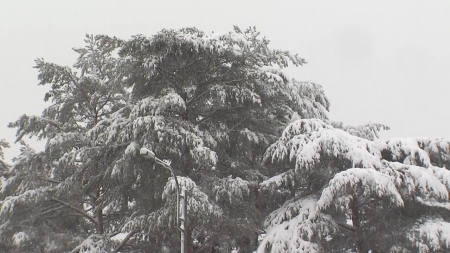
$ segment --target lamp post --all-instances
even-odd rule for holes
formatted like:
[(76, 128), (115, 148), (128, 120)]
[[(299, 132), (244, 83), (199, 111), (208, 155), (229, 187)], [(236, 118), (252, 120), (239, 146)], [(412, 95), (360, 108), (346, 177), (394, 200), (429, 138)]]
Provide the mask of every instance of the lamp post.
[[(176, 187), (177, 195), (176, 193), (177, 199), (176, 209), (177, 225), (178, 229), (180, 229), (181, 243), (181, 253), (185, 253), (185, 238), (186, 240), (185, 232), (186, 210), (186, 192), (185, 187), (180, 191), (179, 185), (176, 174), (171, 166), (167, 164), (157, 157), (155, 155), (152, 151), (146, 148), (140, 148), (140, 155), (155, 162), (156, 163), (169, 170), (174, 178)], [(180, 196), (181, 198), (181, 205), (182, 203), (181, 214), (180, 211)], [(181, 219), (181, 225), (179, 222)]]

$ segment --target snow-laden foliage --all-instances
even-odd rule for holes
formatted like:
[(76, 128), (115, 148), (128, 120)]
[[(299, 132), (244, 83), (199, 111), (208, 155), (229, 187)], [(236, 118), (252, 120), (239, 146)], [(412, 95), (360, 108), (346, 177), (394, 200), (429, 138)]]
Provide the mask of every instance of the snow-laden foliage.
[[(182, 188), (186, 188), (188, 214), (186, 231), (188, 251), (230, 252), (235, 249), (245, 252), (343, 252), (433, 251), (448, 251), (448, 223), (450, 179), (450, 142), (443, 139), (420, 138), (380, 140), (377, 132), (388, 129), (386, 125), (372, 123), (354, 127), (328, 121), (330, 103), (319, 83), (297, 81), (283, 71), (288, 65), (300, 66), (306, 63), (304, 59), (287, 51), (273, 49), (254, 27), (244, 30), (235, 27), (232, 32), (207, 34), (194, 28), (174, 30), (165, 29), (152, 36), (136, 35), (127, 40), (101, 35), (87, 35), (85, 47), (73, 49), (79, 56), (72, 68), (36, 59), (39, 84), (49, 87), (44, 99), (50, 104), (40, 115), (23, 115), (9, 126), (17, 129), (17, 141), (28, 135), (47, 142), (44, 152), (36, 152), (24, 143), (21, 152), (12, 165), (4, 164), (2, 149), (9, 145), (0, 140), (1, 201), (0, 222), (0, 246), (8, 252), (179, 252), (179, 231), (176, 227), (176, 190), (173, 174), (161, 167), (160, 159), (171, 166)], [(139, 156), (142, 147), (152, 150), (159, 160), (151, 161)], [(125, 234), (121, 241), (113, 235)]]
[(307, 197), (300, 199), (287, 201), (283, 206), (269, 214), (264, 223), (267, 230), (266, 234), (259, 247), (257, 252), (266, 252), (267, 249), (271, 252), (321, 252), (320, 246), (316, 242), (337, 230), (337, 226), (328, 215), (320, 213), (317, 206), (317, 199), (313, 197)]
[(277, 161), (288, 159), (295, 162), (296, 170), (320, 168), (320, 163), (327, 162), (332, 166), (341, 167), (356, 167), (381, 168), (381, 163), (379, 157), (381, 156), (379, 148), (383, 143), (375, 143), (365, 139), (357, 137), (339, 129), (336, 129), (329, 125), (318, 119), (300, 119), (289, 124), (283, 132), (280, 139), (270, 146), (267, 150), (265, 156), (265, 160)]
[(389, 156), (385, 157), (402, 163), (416, 165), (424, 167), (428, 167), (433, 164), (439, 167), (443, 167), (450, 168), (450, 158), (449, 154), (450, 150), (450, 141), (444, 139), (412, 138), (407, 139), (392, 139), (388, 141), (386, 151)]
[(221, 179), (216, 182), (213, 190), (216, 197), (216, 201), (223, 200), (227, 201), (231, 204), (234, 202), (241, 203), (245, 197), (249, 196), (250, 192), (250, 182), (249, 182), (238, 177), (234, 179), (226, 178)]
[(446, 201), (449, 197), (447, 189), (450, 189), (449, 179), (450, 177), (450, 172), (444, 168), (442, 168), (431, 166), (427, 168), (411, 165), (407, 165), (396, 162), (385, 163), (386, 167), (381, 172), (392, 177), (394, 183), (400, 188), (402, 195), (415, 195), (430, 200), (430, 198), (434, 200), (442, 200)]
[(49, 104), (40, 115), (23, 115), (9, 126), (17, 129), (17, 142), (27, 135), (47, 142), (45, 151), (36, 153), (25, 145), (20, 155), (1, 177), (2, 212), (0, 212), (0, 222), (13, 224), (1, 230), (0, 242), (13, 248), (12, 237), (17, 232), (28, 233), (31, 243), (38, 243), (46, 250), (54, 252), (82, 251), (82, 247), (99, 236), (107, 238), (118, 233), (128, 234), (122, 241), (112, 240), (109, 249), (116, 251), (177, 251), (179, 246), (175, 224), (175, 193), (172, 179), (167, 184), (168, 171), (139, 155), (139, 150), (144, 147), (152, 150), (157, 157), (169, 163), (188, 192), (188, 213), (187, 242), (189, 251), (199, 248), (230, 250), (234, 248), (250, 251), (255, 249), (257, 241), (256, 234), (262, 213), (267, 213), (270, 203), (258, 204), (260, 198), (272, 191), (260, 194), (258, 184), (268, 178), (266, 166), (261, 163), (266, 148), (275, 141), (294, 114), (303, 119), (316, 118), (326, 121), (330, 104), (321, 86), (311, 82), (301, 82), (287, 76), (283, 69), (291, 65), (300, 66), (307, 62), (302, 58), (285, 50), (272, 49), (255, 28), (243, 30), (236, 27), (231, 32), (207, 34), (195, 28), (173, 30), (165, 29), (152, 36), (136, 35), (127, 40), (101, 35), (87, 35), (85, 47), (73, 49), (79, 56), (72, 68), (36, 59), (39, 84), (49, 87), (44, 98)]
[(343, 130), (351, 134), (352, 135), (356, 136), (370, 140), (374, 140), (379, 138), (379, 134), (378, 133), (382, 130), (387, 130), (391, 129), (386, 125), (377, 123), (370, 123), (358, 126), (344, 126), (342, 122), (331, 122), (332, 125), (336, 128), (342, 129)]
[[(450, 207), (449, 195), (450, 187), (449, 181), (450, 173), (447, 169), (449, 152), (447, 140), (422, 138), (412, 139), (396, 139), (384, 141), (378, 139), (378, 131), (389, 128), (379, 124), (370, 124), (360, 127), (344, 127), (336, 122), (332, 125), (317, 119), (302, 119), (296, 116), (283, 132), (278, 140), (267, 149), (265, 156), (266, 163), (280, 164), (289, 167), (260, 184), (261, 190), (273, 196), (283, 196), (280, 200), (286, 199), (285, 203), (267, 216), (264, 226), (267, 230), (258, 250), (262, 252), (307, 252), (337, 250), (366, 252), (370, 250), (382, 252), (433, 252), (448, 249), (447, 230)], [(310, 219), (311, 224), (304, 224), (305, 213), (325, 216), (332, 225), (321, 237), (302, 236), (301, 232), (323, 223), (318, 219)], [(302, 201), (307, 199), (314, 208), (306, 208)], [(314, 248), (301, 248), (304, 244)], [(317, 234), (321, 229), (313, 229)]]
[(403, 206), (403, 200), (394, 183), (390, 177), (373, 169), (365, 169), (351, 168), (337, 174), (330, 180), (327, 187), (322, 191), (322, 195), (317, 203), (320, 209), (324, 209), (333, 204), (338, 209), (345, 209), (353, 199), (351, 199), (358, 194), (358, 198), (368, 199), (377, 198), (387, 198), (390, 203), (396, 206)]
[(101, 235), (94, 234), (92, 235), (91, 235), (82, 242), (78, 247), (71, 251), (71, 253), (108, 253), (110, 252), (109, 248), (111, 247), (109, 244), (108, 239)]
[(4, 160), (4, 154), (3, 149), (9, 147), (9, 143), (3, 139), (1, 139), (0, 142), (0, 172), (3, 177), (3, 173), (4, 173), (8, 170), (9, 166)]
[(261, 182), (259, 186), (261, 190), (274, 191), (279, 190), (281, 187), (291, 185), (289, 184), (294, 184), (294, 185), (291, 186), (295, 186), (295, 170), (289, 170), (287, 171), (272, 177), (262, 182)]
[[(222, 211), (220, 207), (210, 200), (208, 196), (197, 186), (195, 182), (188, 178), (184, 177), (178, 177), (179, 184), (180, 190), (184, 188), (187, 192), (189, 194), (187, 198), (187, 212), (191, 213), (189, 219), (194, 219), (195, 215), (199, 215), (199, 219), (201, 215), (204, 219), (209, 216), (212, 217), (219, 217), (222, 215)], [(166, 199), (171, 197), (172, 201), (175, 199), (174, 196), (176, 193), (175, 181), (172, 177), (167, 183), (165, 187), (161, 198)], [(201, 222), (209, 222), (209, 220), (205, 220)]]
[(444, 221), (442, 218), (424, 217), (418, 220), (414, 225), (407, 233), (407, 239), (421, 252), (444, 252), (450, 250), (450, 224), (448, 221)]

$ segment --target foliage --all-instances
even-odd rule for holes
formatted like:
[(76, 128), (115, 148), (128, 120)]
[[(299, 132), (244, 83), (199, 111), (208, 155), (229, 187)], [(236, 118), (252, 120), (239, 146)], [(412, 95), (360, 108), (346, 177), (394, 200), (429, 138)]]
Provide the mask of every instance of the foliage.
[[(265, 225), (267, 233), (258, 249), (259, 252), (319, 252), (336, 250), (365, 252), (372, 249), (381, 252), (394, 252), (406, 250), (419, 250), (425, 252), (445, 251), (449, 249), (449, 243), (445, 235), (450, 227), (448, 220), (450, 179), (450, 172), (444, 166), (448, 166), (450, 142), (442, 139), (396, 139), (384, 141), (373, 138), (376, 134), (367, 135), (366, 130), (359, 128), (336, 128), (318, 119), (300, 119), (288, 125), (278, 141), (268, 148), (264, 158), (269, 162), (286, 162), (290, 164), (292, 173), (276, 175), (262, 183), (282, 186), (288, 175), (295, 183), (295, 197), (287, 201), (284, 205), (267, 216)], [(268, 188), (268, 191), (277, 191), (280, 187)], [(369, 127), (370, 131), (376, 128)]]
[[(139, 35), (127, 40), (102, 35), (86, 37), (86, 47), (74, 49), (80, 56), (72, 68), (46, 62), (42, 59), (36, 60), (36, 67), (39, 71), (39, 85), (50, 85), (44, 99), (50, 103), (40, 116), (24, 115), (9, 125), (17, 129), (17, 142), (25, 136), (34, 136), (47, 142), (45, 151), (37, 153), (25, 145), (8, 175), (0, 219), (15, 226), (4, 226), (4, 243), (14, 249), (13, 235), (23, 231), (29, 240), (56, 251), (82, 251), (90, 245), (98, 250), (131, 251), (146, 251), (178, 250), (178, 232), (175, 226), (175, 194), (173, 178), (167, 182), (168, 172), (139, 157), (139, 149), (145, 147), (153, 150), (156, 155), (170, 163), (183, 186), (188, 189), (188, 247), (190, 251), (200, 248), (209, 248), (213, 251), (227, 252), (233, 248), (254, 249), (257, 243), (257, 232), (261, 216), (258, 205), (258, 180), (264, 178), (265, 167), (261, 163), (266, 148), (273, 142), (294, 113), (303, 118), (315, 117), (326, 120), (329, 103), (319, 84), (299, 82), (286, 76), (281, 70), (291, 64), (301, 67), (305, 60), (286, 51), (271, 49), (267, 40), (253, 27), (243, 31), (236, 27), (229, 33), (207, 35), (197, 29), (163, 30), (150, 37)], [(118, 233), (128, 234), (122, 241), (108, 240)], [(57, 245), (50, 239), (56, 237), (64, 244)], [(27, 219), (18, 219), (26, 213)]]
[[(230, 252), (237, 249), (241, 252), (334, 252), (355, 251), (403, 252), (410, 251), (432, 252), (449, 250), (449, 235), (450, 141), (430, 138), (380, 140), (378, 132), (389, 129), (386, 125), (371, 123), (355, 127), (329, 121), (327, 115), (330, 104), (321, 86), (311, 82), (301, 82), (287, 76), (282, 70), (290, 65), (302, 66), (305, 60), (289, 52), (270, 48), (269, 41), (254, 28), (243, 30), (236, 27), (230, 33), (206, 34), (194, 28), (163, 30), (152, 36), (136, 35), (127, 40), (101, 35), (86, 35), (85, 47), (73, 49), (80, 56), (72, 68), (36, 59), (39, 84), (49, 86), (44, 99), (49, 103), (40, 116), (23, 115), (9, 126), (17, 129), (16, 140), (22, 144), (21, 153), (10, 166), (3, 161), (2, 149), (9, 145), (0, 140), (1, 197), (0, 224), (0, 248), (8, 252), (174, 252), (179, 250), (179, 231), (177, 227), (176, 179), (187, 192), (187, 251)], [(142, 147), (152, 150), (156, 156), (172, 167), (177, 176), (139, 155)], [(47, 142), (45, 150), (38, 153), (21, 140), (27, 135)]]

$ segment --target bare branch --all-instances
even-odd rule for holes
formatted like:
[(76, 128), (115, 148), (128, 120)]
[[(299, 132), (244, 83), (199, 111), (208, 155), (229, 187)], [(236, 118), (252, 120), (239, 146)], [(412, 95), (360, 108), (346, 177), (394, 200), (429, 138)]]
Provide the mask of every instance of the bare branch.
[(87, 213), (81, 209), (74, 206), (68, 203), (58, 199), (54, 197), (51, 198), (51, 199), (73, 210), (77, 212), (83, 216), (88, 219), (95, 224), (97, 224), (97, 223), (96, 219), (92, 217)]
[(58, 206), (60, 207), (53, 208), (43, 212), (38, 215), (44, 215), (48, 213), (52, 213), (51, 212), (59, 210), (63, 208), (63, 206)]

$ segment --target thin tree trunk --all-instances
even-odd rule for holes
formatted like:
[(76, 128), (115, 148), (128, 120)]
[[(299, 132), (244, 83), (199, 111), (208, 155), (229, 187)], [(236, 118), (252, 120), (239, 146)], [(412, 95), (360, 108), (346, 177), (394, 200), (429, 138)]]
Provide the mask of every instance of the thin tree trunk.
[(187, 229), (186, 232), (186, 253), (193, 253), (193, 246), (192, 233), (192, 229)]
[(95, 211), (96, 221), (97, 221), (96, 225), (97, 225), (96, 229), (98, 234), (103, 234), (104, 232), (104, 227), (103, 212), (102, 208), (99, 206), (97, 206), (97, 203), (96, 203), (100, 197), (100, 189), (101, 188), (97, 189), (96, 198), (94, 202), (96, 205), (97, 210)]
[(104, 227), (103, 214), (102, 209), (98, 209), (100, 210), (97, 210), (97, 231), (99, 234), (103, 234), (104, 232)]
[(361, 229), (360, 225), (361, 225), (360, 221), (358, 204), (358, 200), (357, 196), (353, 195), (353, 201), (349, 204), (352, 206), (350, 206), (352, 213), (352, 221), (353, 225), (356, 229), (355, 233), (356, 239), (356, 245), (360, 253), (364, 253), (367, 252), (367, 251), (364, 238), (360, 231)]

